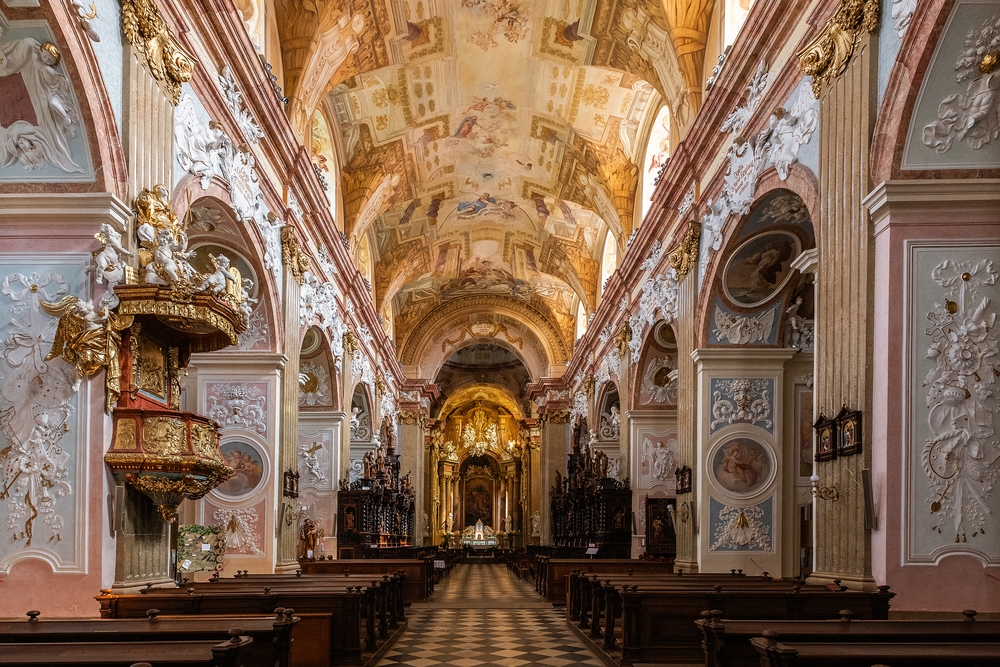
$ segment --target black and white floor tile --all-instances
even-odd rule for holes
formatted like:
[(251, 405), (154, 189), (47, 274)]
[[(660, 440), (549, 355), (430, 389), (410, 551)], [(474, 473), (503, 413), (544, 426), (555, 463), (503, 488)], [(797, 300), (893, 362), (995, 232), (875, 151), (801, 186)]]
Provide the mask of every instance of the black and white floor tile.
[(455, 667), (545, 665), (556, 667), (575, 665), (598, 667), (602, 665), (568, 627), (563, 611), (555, 609), (535, 594), (531, 582), (519, 581), (502, 565), (459, 564), (425, 604), (413, 604), (408, 614), (408, 629), (379, 662), (377, 666), (404, 665), (412, 667), (430, 667), (448, 665)]

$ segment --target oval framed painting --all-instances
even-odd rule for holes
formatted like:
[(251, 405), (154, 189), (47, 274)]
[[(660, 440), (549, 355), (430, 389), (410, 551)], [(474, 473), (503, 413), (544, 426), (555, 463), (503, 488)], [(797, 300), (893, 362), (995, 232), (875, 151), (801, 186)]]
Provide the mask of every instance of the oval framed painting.
[(224, 460), (227, 465), (235, 470), (235, 474), (227, 481), (215, 488), (213, 492), (225, 499), (242, 499), (252, 495), (264, 485), (268, 476), (268, 460), (258, 445), (242, 440), (232, 440), (220, 445), (220, 449)]
[(761, 443), (749, 437), (732, 437), (721, 440), (710, 457), (710, 470), (713, 481), (721, 489), (734, 496), (743, 497), (752, 497), (768, 487), (773, 477), (775, 470), (774, 459), (769, 449)]
[(751, 238), (738, 247), (727, 262), (723, 276), (723, 287), (726, 297), (735, 305), (746, 308), (760, 306), (771, 300), (785, 285), (793, 273), (791, 262), (801, 253), (801, 243), (797, 235), (784, 231), (769, 231)]

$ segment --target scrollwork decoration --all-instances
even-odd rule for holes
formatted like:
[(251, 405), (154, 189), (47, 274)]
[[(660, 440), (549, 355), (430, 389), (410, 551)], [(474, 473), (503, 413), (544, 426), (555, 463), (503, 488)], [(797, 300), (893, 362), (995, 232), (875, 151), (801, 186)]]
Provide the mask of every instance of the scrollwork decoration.
[(152, 76), (159, 81), (163, 82), (171, 96), (174, 106), (179, 102), (182, 84), (191, 80), (194, 67), (193, 57), (188, 54), (170, 30), (153, 0), (122, 0), (122, 32), (135, 49), (142, 55)]

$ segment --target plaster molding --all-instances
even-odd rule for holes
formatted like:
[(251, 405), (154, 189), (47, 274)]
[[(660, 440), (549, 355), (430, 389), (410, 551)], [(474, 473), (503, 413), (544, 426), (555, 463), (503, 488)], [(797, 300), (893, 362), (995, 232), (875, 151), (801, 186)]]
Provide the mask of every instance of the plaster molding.
[(49, 237), (54, 223), (58, 226), (64, 221), (68, 228), (59, 230), (62, 237), (71, 231), (73, 237), (92, 238), (94, 229), (106, 222), (111, 222), (123, 233), (133, 215), (131, 207), (111, 193), (63, 193), (41, 192), (32, 193), (0, 194), (0, 226), (13, 228), (4, 232), (5, 236), (24, 236), (36, 238), (38, 234), (37, 227), (44, 226)]

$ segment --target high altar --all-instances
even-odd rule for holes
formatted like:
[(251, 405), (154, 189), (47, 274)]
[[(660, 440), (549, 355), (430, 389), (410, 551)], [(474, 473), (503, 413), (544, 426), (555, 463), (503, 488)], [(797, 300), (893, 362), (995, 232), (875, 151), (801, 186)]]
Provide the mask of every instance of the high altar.
[(493, 530), (488, 526), (484, 526), (481, 520), (477, 520), (476, 524), (472, 526), (468, 526), (463, 533), (462, 538), (462, 546), (478, 550), (483, 550), (497, 547), (499, 542)]

